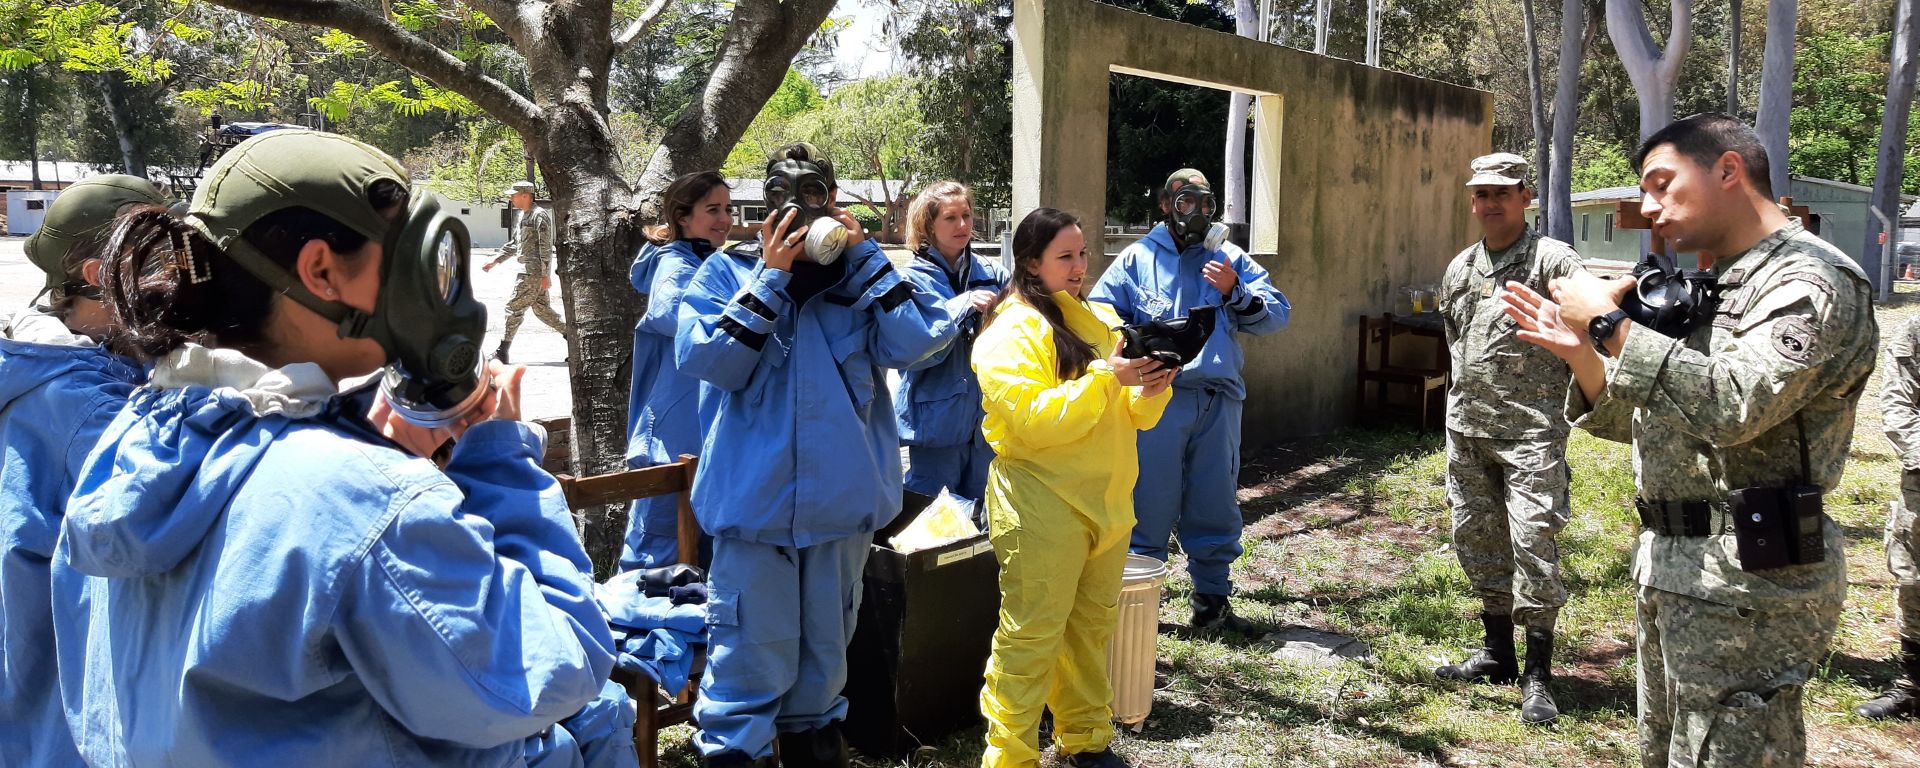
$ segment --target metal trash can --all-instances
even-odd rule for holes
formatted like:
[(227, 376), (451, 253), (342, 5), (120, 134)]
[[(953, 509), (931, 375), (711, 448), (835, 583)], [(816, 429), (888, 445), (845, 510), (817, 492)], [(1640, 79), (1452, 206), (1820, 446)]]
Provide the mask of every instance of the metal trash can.
[(1163, 586), (1168, 570), (1164, 562), (1144, 555), (1129, 553), (1125, 562), (1122, 588), (1118, 603), (1117, 626), (1109, 647), (1108, 667), (1113, 696), (1111, 707), (1113, 719), (1121, 724), (1138, 727), (1151, 712), (1155, 681), (1156, 645), (1159, 608)]

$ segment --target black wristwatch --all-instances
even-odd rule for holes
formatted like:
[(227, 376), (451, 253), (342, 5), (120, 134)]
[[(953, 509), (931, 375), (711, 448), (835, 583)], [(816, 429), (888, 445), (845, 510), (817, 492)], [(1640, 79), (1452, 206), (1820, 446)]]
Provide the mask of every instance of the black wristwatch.
[(1594, 317), (1589, 321), (1588, 330), (1591, 341), (1596, 350), (1604, 357), (1611, 356), (1606, 347), (1606, 343), (1627, 318), (1626, 314), (1623, 310), (1617, 309), (1606, 314)]

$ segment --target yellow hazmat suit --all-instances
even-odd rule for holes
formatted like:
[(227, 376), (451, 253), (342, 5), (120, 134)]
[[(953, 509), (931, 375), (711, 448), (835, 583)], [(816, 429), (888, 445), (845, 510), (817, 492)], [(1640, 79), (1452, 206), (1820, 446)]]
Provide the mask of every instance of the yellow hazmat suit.
[(1107, 305), (1084, 302), (1063, 292), (1054, 296), (1071, 331), (1093, 345), (1099, 357), (1080, 378), (1064, 381), (1057, 375), (1053, 330), (1042, 315), (1016, 297), (1008, 298), (974, 344), (972, 363), (983, 392), (985, 437), (995, 451), (985, 496), (990, 535), (1000, 568), (1001, 607), (980, 705), (989, 727), (983, 767), (1008, 768), (1039, 765), (1037, 728), (1044, 705), (1052, 710), (1055, 740), (1063, 754), (1101, 751), (1113, 738), (1109, 707), (1112, 695), (1106, 668), (1108, 645), (1117, 623), (1117, 606), (1130, 531), (1135, 521), (1131, 494), (1137, 477), (1137, 431), (1153, 428), (1170, 399), (1170, 390), (1143, 399), (1140, 388), (1122, 386), (1103, 358), (1114, 349), (1120, 320)]

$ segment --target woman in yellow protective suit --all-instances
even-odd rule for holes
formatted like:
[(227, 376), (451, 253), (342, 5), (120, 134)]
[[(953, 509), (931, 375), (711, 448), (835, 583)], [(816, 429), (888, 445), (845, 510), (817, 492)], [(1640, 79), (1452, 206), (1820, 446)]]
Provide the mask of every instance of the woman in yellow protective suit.
[(1043, 705), (1053, 712), (1055, 741), (1066, 764), (1078, 768), (1126, 768), (1111, 750), (1110, 685), (1106, 671), (1107, 646), (1114, 631), (1128, 541), (1135, 520), (1131, 493), (1137, 476), (1137, 431), (1154, 427), (1169, 400), (1168, 389), (1176, 370), (1147, 359), (1119, 357), (1119, 318), (1105, 305), (1085, 301), (1087, 260), (1078, 220), (1056, 209), (1040, 208), (1020, 221), (1013, 240), (1013, 272), (975, 343), (971, 360), (983, 391), (985, 437), (995, 451), (985, 496), (991, 538), (1000, 567), (1001, 608), (980, 705), (988, 724), (984, 768), (1038, 766), (1038, 727)]

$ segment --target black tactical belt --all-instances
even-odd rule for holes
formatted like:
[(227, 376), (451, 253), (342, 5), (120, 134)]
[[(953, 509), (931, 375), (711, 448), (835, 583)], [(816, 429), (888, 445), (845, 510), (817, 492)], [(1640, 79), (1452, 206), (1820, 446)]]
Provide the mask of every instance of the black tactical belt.
[(1725, 534), (1733, 532), (1733, 522), (1725, 502), (1707, 501), (1675, 501), (1659, 502), (1636, 499), (1635, 504), (1642, 526), (1660, 535), (1693, 537)]

